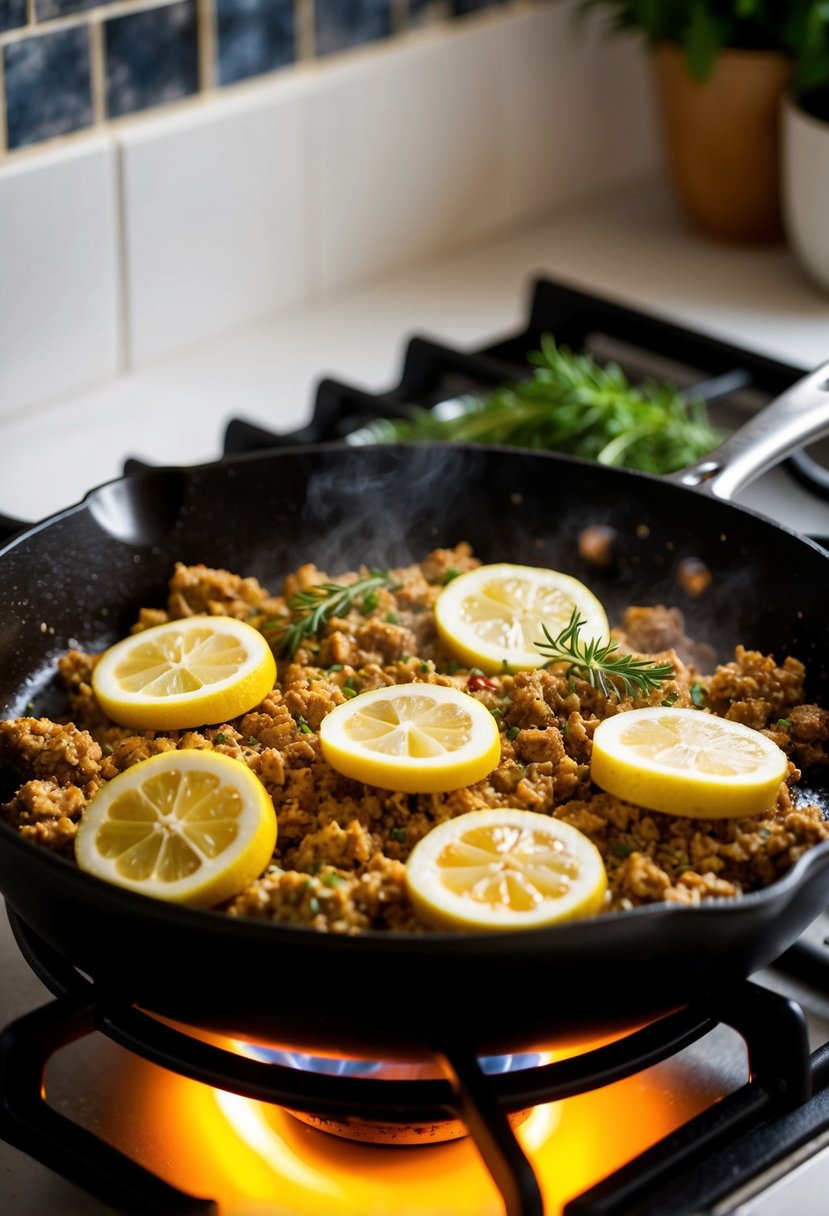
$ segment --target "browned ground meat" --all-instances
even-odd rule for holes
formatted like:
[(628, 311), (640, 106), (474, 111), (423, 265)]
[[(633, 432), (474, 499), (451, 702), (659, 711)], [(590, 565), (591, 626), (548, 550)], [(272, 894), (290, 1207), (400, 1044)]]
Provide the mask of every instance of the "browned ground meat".
[[(62, 724), (30, 717), (0, 724), (0, 762), (25, 782), (0, 814), (34, 842), (70, 856), (78, 819), (99, 785), (151, 755), (178, 748), (211, 748), (243, 761), (259, 777), (274, 802), (278, 823), (278, 845), (266, 874), (226, 905), (229, 914), (311, 926), (318, 930), (354, 933), (373, 928), (422, 930), (407, 896), (404, 865), (412, 848), (434, 825), (471, 810), (510, 805), (556, 816), (584, 832), (599, 847), (609, 876), (608, 912), (658, 900), (694, 904), (710, 898), (733, 897), (776, 880), (807, 848), (829, 837), (829, 828), (817, 807), (793, 805), (790, 789), (801, 766), (827, 763), (829, 711), (803, 701), (803, 664), (738, 648), (734, 659), (706, 675), (707, 651), (686, 638), (681, 612), (661, 605), (629, 607), (615, 635), (622, 649), (668, 659), (676, 675), (648, 697), (606, 696), (558, 667), (494, 676), (482, 682), (455, 661), (437, 639), (432, 608), (446, 579), (478, 564), (465, 543), (394, 572), (396, 587), (379, 591), (373, 606), (358, 605), (344, 617), (331, 619), (315, 638), (303, 642), (292, 660), (280, 659), (277, 685), (256, 708), (230, 723), (187, 731), (133, 733), (110, 722), (98, 706), (90, 681), (96, 657), (71, 650), (58, 664), (72, 721)], [(593, 733), (603, 717), (666, 699), (764, 729), (791, 757), (790, 776), (766, 814), (743, 820), (692, 820), (649, 811), (601, 791), (589, 780)], [(495, 714), (501, 728), (501, 760), (486, 780), (442, 795), (411, 795), (363, 785), (334, 772), (321, 757), (318, 730), (327, 712), (362, 691), (412, 681), (450, 685), (475, 697)], [(307, 564), (286, 579), (282, 595), (273, 596), (255, 580), (220, 570), (178, 565), (171, 580), (166, 609), (143, 610), (135, 628), (204, 611), (248, 620), (275, 642), (290, 614), (288, 599), (299, 590), (330, 580), (327, 573)], [(367, 570), (335, 578), (348, 583)]]

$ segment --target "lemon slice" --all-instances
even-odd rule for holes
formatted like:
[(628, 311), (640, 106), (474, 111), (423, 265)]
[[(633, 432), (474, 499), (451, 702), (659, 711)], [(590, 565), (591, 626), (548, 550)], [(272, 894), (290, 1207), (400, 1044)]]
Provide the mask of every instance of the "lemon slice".
[(582, 637), (607, 639), (609, 632), (607, 616), (600, 602), (585, 585), (567, 574), (547, 569), (501, 563), (482, 566), (456, 577), (441, 592), (436, 601), (435, 616), (438, 631), (445, 644), (462, 660), (491, 674), (506, 668), (516, 670), (542, 666), (546, 660), (532, 644), (543, 639), (541, 624), (545, 624), (554, 637), (566, 626), (575, 607), (586, 621)]
[(539, 927), (596, 914), (603, 904), (607, 882), (602, 857), (589, 839), (572, 826), (542, 814), (511, 808), (468, 812), (435, 827), (416, 844), (409, 857), (406, 870), (409, 893), (416, 910), (427, 923), (449, 929), (514, 929)]
[(276, 841), (277, 823), (273, 805), (261, 783), (244, 764), (219, 753), (187, 749), (156, 755), (129, 768), (102, 787), (84, 812), (74, 843), (79, 868), (117, 885), (158, 898), (200, 907), (211, 907), (243, 891), (269, 865)]
[(752, 816), (774, 807), (780, 782), (788, 771), (785, 752), (764, 735), (740, 723), (692, 709), (651, 707), (623, 712), (601, 722), (594, 732), (591, 769), (592, 779), (605, 790), (640, 806), (681, 816), (709, 818)]
[(450, 687), (420, 683), (379, 688), (359, 695), (325, 715), (319, 728), (323, 756), (334, 769), (349, 777), (380, 788), (417, 793), (442, 792), (470, 785), (487, 775), (500, 761), (500, 740), (497, 724), (487, 709), (473, 697)]
[(93, 670), (92, 685), (103, 710), (118, 724), (144, 729), (173, 730), (226, 722), (256, 706), (273, 687), (276, 677), (276, 662), (263, 635), (242, 621), (222, 616), (195, 616), (156, 626), (122, 640), (106, 651)]

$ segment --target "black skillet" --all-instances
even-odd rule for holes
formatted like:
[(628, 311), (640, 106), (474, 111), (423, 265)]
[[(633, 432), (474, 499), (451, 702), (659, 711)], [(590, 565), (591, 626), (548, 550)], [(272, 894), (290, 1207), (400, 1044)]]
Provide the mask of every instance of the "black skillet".
[[(433, 547), (469, 539), (479, 557), (561, 568), (589, 581), (616, 620), (624, 604), (663, 602), (683, 607), (691, 634), (728, 658), (736, 643), (804, 659), (809, 672), (809, 695), (829, 703), (829, 648), (825, 618), (829, 554), (791, 531), (722, 500), (799, 444), (829, 430), (829, 370), (823, 367), (780, 398), (699, 467), (663, 480), (551, 455), (492, 448), (421, 446), (394, 448), (307, 447), (192, 468), (155, 471), (105, 485), (72, 508), (16, 537), (0, 554), (0, 706), (6, 716), (20, 715), (31, 700), (43, 712), (60, 709), (53, 678), (56, 658), (72, 643), (95, 651), (124, 633), (141, 605), (161, 603), (173, 562), (204, 562), (255, 575), (272, 588), (300, 562), (312, 560), (332, 575), (364, 563), (383, 567), (421, 557)], [(348, 938), (180, 908), (109, 886), (22, 839), (2, 823), (0, 830), (0, 889), (21, 919), (109, 992), (184, 1022), (312, 1049), (409, 1057), (453, 1041), (483, 1053), (617, 1028), (684, 1002), (723, 980), (746, 976), (780, 955), (829, 900), (829, 845), (813, 848), (783, 879), (757, 894), (693, 909), (661, 905), (528, 933), (467, 935), (370, 933)], [(618, 559), (610, 571), (587, 569), (578, 557), (577, 536), (590, 523), (610, 523), (618, 531)], [(708, 592), (691, 600), (677, 583), (677, 567), (685, 556), (701, 560), (713, 575)]]

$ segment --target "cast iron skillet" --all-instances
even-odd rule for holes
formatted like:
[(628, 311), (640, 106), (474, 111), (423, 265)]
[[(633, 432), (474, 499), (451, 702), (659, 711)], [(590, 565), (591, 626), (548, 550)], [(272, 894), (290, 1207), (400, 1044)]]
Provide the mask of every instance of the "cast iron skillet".
[[(776, 523), (721, 501), (798, 444), (829, 430), (829, 364), (764, 411), (707, 462), (670, 479), (652, 478), (551, 455), (492, 448), (425, 446), (390, 448), (307, 447), (192, 468), (161, 470), (104, 485), (76, 506), (19, 536), (0, 553), (0, 705), (6, 716), (21, 714), (30, 700), (47, 713), (59, 696), (52, 684), (55, 660), (72, 643), (95, 651), (124, 633), (141, 605), (161, 603), (174, 560), (225, 566), (278, 588), (282, 575), (310, 559), (333, 575), (361, 563), (383, 567), (420, 557), (434, 547), (469, 539), (479, 557), (561, 568), (588, 580), (615, 619), (625, 603), (678, 603), (686, 612), (689, 632), (727, 657), (736, 643), (804, 659), (810, 674), (809, 696), (829, 702), (829, 651), (825, 613), (829, 554)], [(299, 1047), (408, 1057), (455, 1042), (483, 1054), (626, 1025), (686, 1001), (721, 980), (746, 976), (782, 953), (829, 899), (829, 845), (813, 848), (779, 883), (743, 899), (690, 909), (659, 905), (534, 932), (474, 935), (370, 933), (348, 938), (175, 907), (100, 882), (20, 838), (4, 824), (0, 826), (0, 889), (23, 921), (109, 991), (162, 1015), (251, 1038), (287, 1042)], [(581, 527), (598, 521), (618, 530), (620, 561), (605, 575), (583, 567), (575, 544)], [(696, 601), (685, 598), (675, 582), (678, 561), (695, 556), (713, 572), (711, 589)]]

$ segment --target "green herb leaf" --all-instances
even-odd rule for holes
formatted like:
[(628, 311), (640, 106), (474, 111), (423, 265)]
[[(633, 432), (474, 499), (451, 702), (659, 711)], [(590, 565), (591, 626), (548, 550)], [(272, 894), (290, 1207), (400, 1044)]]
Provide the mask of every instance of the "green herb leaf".
[(314, 585), (295, 594), (287, 603), (293, 619), (290, 624), (283, 623), (282, 633), (277, 642), (277, 653), (292, 658), (301, 644), (316, 635), (324, 623), (334, 616), (339, 616), (348, 612), (359, 596), (364, 605), (370, 593), (381, 588), (393, 589), (396, 585), (387, 572), (372, 571), (370, 575), (348, 585), (329, 583)]
[(386, 614), (385, 619), (386, 622), (394, 625), (399, 623), (399, 618), (396, 613), (390, 612)]
[(509, 728), (507, 732), (507, 736), (509, 740), (514, 741), (517, 737), (520, 732), (521, 728), (517, 726), (514, 726)]
[(220, 732), (214, 736), (214, 742), (221, 744), (227, 744), (231, 742), (231, 741), (224, 733)]
[(303, 715), (297, 715), (295, 720), (301, 733), (305, 734), (309, 734), (313, 733), (309, 724)]
[(655, 473), (668, 473), (693, 463), (719, 443), (725, 434), (711, 427), (703, 399), (687, 400), (673, 385), (647, 382), (633, 387), (617, 364), (600, 365), (586, 354), (576, 354), (547, 335), (542, 336), (539, 350), (529, 353), (528, 360), (535, 370), (529, 379), (495, 388), (488, 396), (463, 398), (460, 411), (450, 418), (437, 417), (428, 409), (415, 409), (409, 419), (372, 423), (365, 437), (376, 442), (431, 440), (489, 443), (558, 451), (605, 463)]
[(791, 720), (784, 718), (778, 719), (776, 724), (778, 728), (782, 729), (786, 729), (790, 728), (793, 724)]
[(459, 576), (461, 572), (454, 568), (450, 568), (445, 573), (441, 581), (443, 586), (447, 586), (452, 581)]
[(379, 592), (375, 587), (364, 595), (361, 605), (361, 611), (367, 616), (377, 608), (379, 601)]
[(698, 708), (703, 708), (705, 701), (705, 693), (703, 687), (700, 683), (694, 683), (690, 689), (690, 694), (694, 704)]
[(672, 692), (665, 697), (659, 704), (663, 707), (673, 707), (677, 700), (679, 695), (677, 692)]
[(342, 687), (342, 691), (346, 698), (350, 699), (357, 696), (357, 689), (347, 684)]
[(574, 607), (567, 626), (554, 638), (543, 623), (542, 628), (546, 641), (532, 643), (547, 660), (546, 666), (562, 662), (568, 663), (567, 672), (570, 679), (574, 672), (606, 696), (619, 695), (618, 690), (611, 681), (611, 677), (621, 682), (626, 693), (631, 696), (639, 694), (647, 695), (676, 675), (672, 664), (658, 664), (626, 654), (619, 654), (617, 643), (612, 640), (606, 643), (596, 637), (583, 642), (579, 632), (587, 622)]
[(393, 840), (399, 843), (405, 843), (407, 839), (407, 830), (402, 827), (392, 827), (389, 832), (389, 839)]
[(340, 875), (334, 871), (330, 871), (324, 876), (322, 880), (325, 886), (333, 887), (341, 884), (344, 880), (341, 875)]
[(634, 850), (629, 844), (622, 842), (618, 842), (614, 847), (613, 851), (616, 856), (621, 859), (624, 859), (631, 855)]

